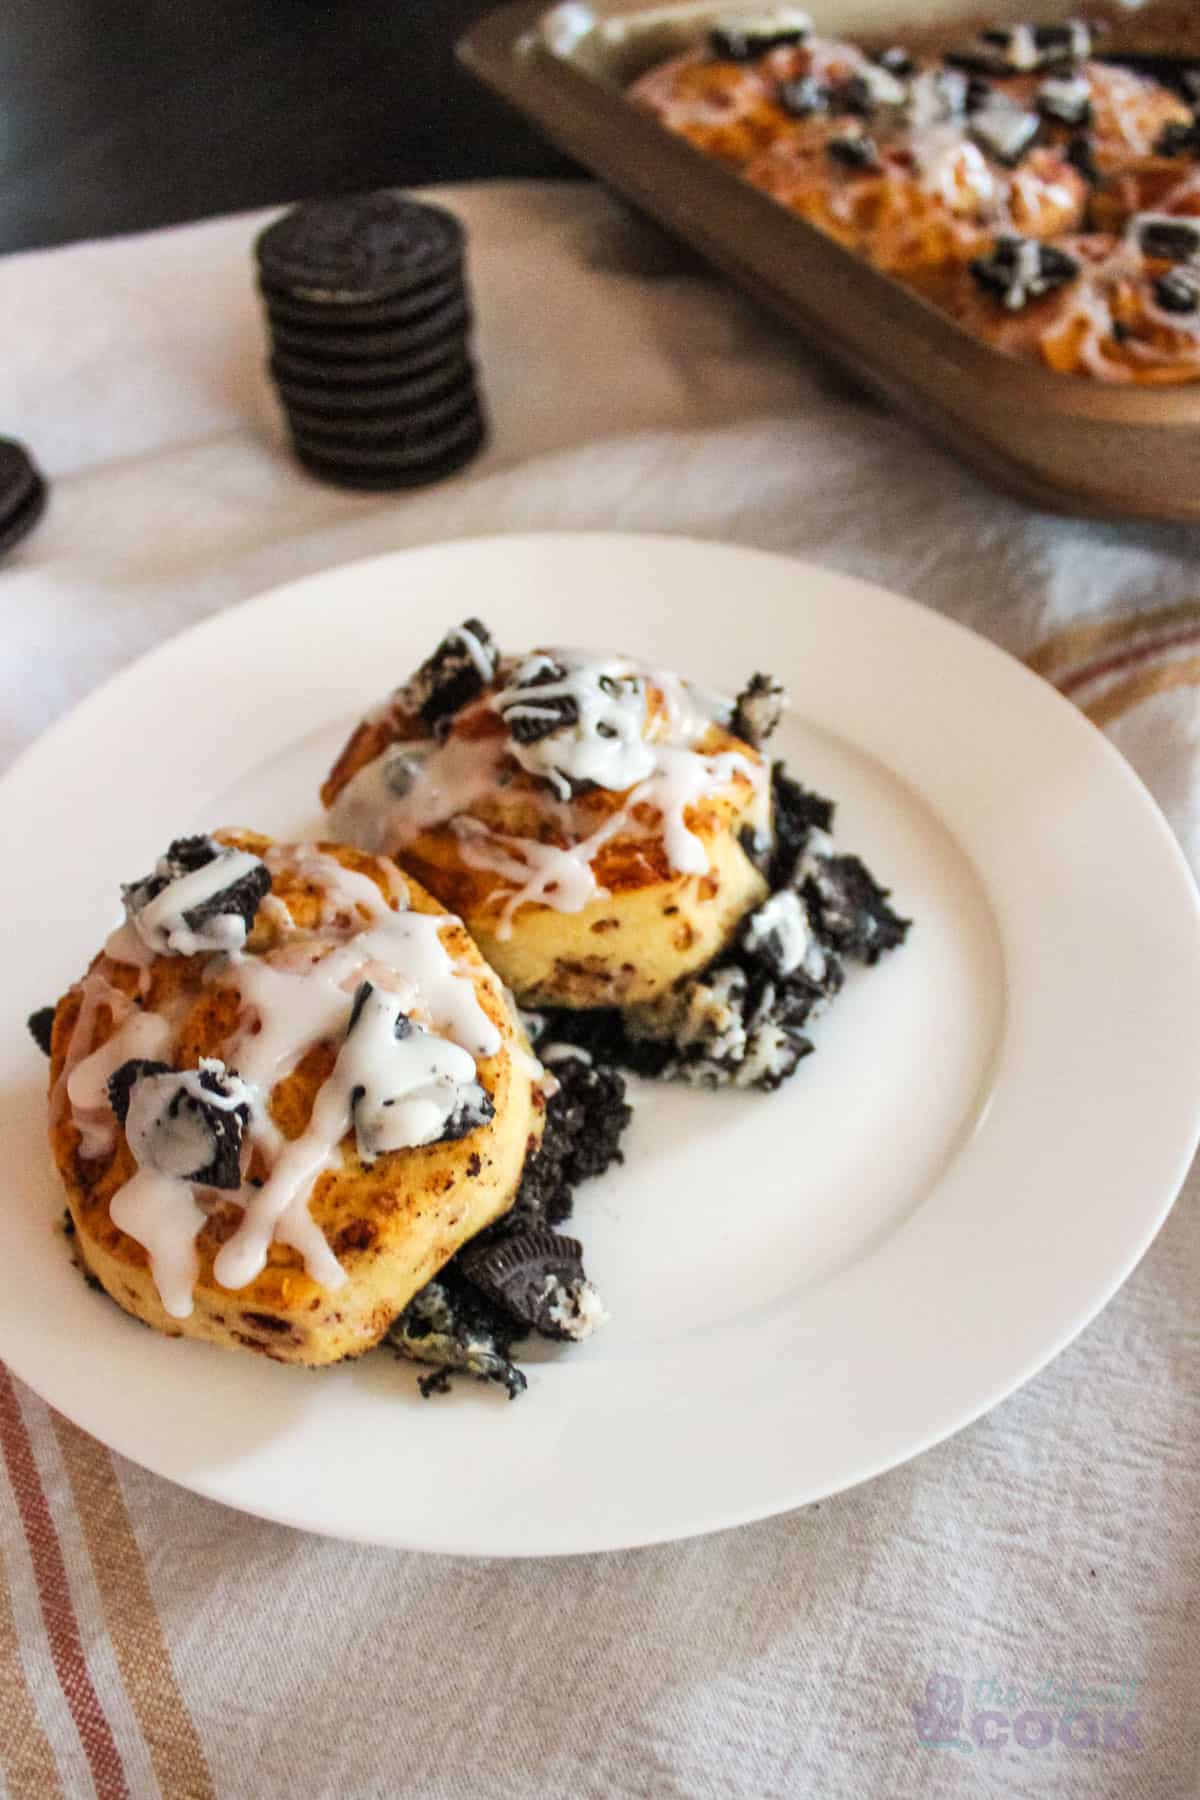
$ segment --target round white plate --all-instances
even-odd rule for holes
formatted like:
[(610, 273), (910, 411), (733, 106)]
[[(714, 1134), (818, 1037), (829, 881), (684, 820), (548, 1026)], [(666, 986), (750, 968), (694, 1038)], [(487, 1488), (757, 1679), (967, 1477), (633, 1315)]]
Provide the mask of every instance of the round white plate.
[[(49, 1402), (118, 1451), (204, 1495), (300, 1527), (398, 1546), (478, 1554), (544, 1554), (616, 1548), (721, 1528), (814, 1500), (894, 1465), (964, 1425), (1028, 1378), (1086, 1325), (1144, 1253), (1182, 1181), (1200, 1129), (1200, 933), (1194, 885), (1164, 821), (1128, 767), (1070, 706), (998, 649), (918, 606), (839, 575), (769, 555), (677, 539), (553, 534), (453, 543), (335, 569), (268, 594), (170, 642), (115, 679), (39, 742), (0, 786), (0, 836), (11, 858), (0, 966), (7, 1013), (0, 1054), (6, 1193), (0, 1220), (0, 1355)], [(449, 625), (474, 612), (512, 649), (548, 641), (619, 647), (731, 690), (758, 667), (786, 679), (795, 701), (776, 748), (806, 782), (838, 799), (837, 840), (862, 855), (915, 922), (908, 945), (873, 970), (853, 973), (794, 1082), (773, 1097), (640, 1087), (625, 1166), (580, 1190), (574, 1224), (613, 1319), (588, 1345), (540, 1352), (518, 1403), (472, 1383), (424, 1403), (411, 1368), (384, 1355), (318, 1374), (153, 1336), (82, 1284), (52, 1227), (63, 1205), (44, 1140), (44, 1068), (22, 1021), (76, 978), (119, 913), (118, 883), (141, 874), (173, 835), (237, 822), (284, 836), (318, 829), (317, 786), (353, 720), (413, 667)]]

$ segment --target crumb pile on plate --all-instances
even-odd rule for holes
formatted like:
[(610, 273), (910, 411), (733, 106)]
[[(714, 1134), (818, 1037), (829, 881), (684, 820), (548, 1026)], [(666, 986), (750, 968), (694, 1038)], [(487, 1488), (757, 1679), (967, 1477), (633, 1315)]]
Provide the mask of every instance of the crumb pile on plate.
[[(384, 1340), (425, 1362), (501, 1377), (511, 1393), (524, 1384), (509, 1357), (513, 1341), (533, 1331), (558, 1339), (582, 1339), (604, 1318), (575, 1241), (558, 1234), (576, 1182), (608, 1166), (628, 1118), (620, 1082), (572, 1073), (560, 1083), (535, 1059), (508, 997), (461, 925), (389, 861), (331, 844), (283, 845), (246, 831), (175, 840), (150, 875), (124, 888), (125, 919), (68, 994), (29, 1021), (50, 1060), (51, 1145), (66, 1188), (74, 1251), (84, 1270), (126, 1310), (156, 1329), (313, 1366), (360, 1354)], [(573, 1138), (585, 1122), (591, 1151), (581, 1156)], [(479, 1328), (464, 1336), (468, 1295)]]
[(832, 803), (808, 791), (763, 753), (787, 699), (777, 681), (757, 674), (735, 701), (711, 693), (671, 672), (623, 657), (549, 648), (503, 658), (483, 623), (473, 618), (447, 635), (427, 662), (354, 730), (322, 791), (333, 835), (372, 851), (398, 855), (442, 902), (454, 908), (524, 1008), (536, 1042), (571, 1043), (599, 1061), (707, 1086), (777, 1088), (813, 1047), (805, 1028), (841, 990), (846, 960), (872, 964), (903, 941), (907, 927), (863, 863), (834, 845)]
[(294, 451), (304, 466), (322, 479), (350, 487), (392, 489), (423, 485), (454, 473), (478, 453), (487, 435), (469, 337), (471, 325), (463, 228), (450, 212), (387, 190), (297, 206), (267, 227), (255, 242), (260, 287), (272, 339), (271, 372), (286, 415)]
[(1161, 221), (1200, 214), (1200, 70), (1181, 63), (1171, 84), (1095, 55), (1102, 42), (1084, 21), (989, 27), (941, 55), (918, 54), (895, 44), (880, 52), (818, 35), (809, 16), (786, 7), (719, 21), (703, 45), (644, 73), (629, 93), (662, 124), (873, 264), (951, 311), (970, 331), (1007, 353), (1090, 379), (1157, 385), (1200, 377), (1200, 242), (1193, 233), (1158, 230)]

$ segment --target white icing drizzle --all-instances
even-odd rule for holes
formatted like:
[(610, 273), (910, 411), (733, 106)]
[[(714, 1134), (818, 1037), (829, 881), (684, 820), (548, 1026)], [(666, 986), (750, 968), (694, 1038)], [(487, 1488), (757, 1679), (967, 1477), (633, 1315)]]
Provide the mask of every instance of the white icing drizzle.
[(237, 1290), (261, 1273), (272, 1238), (299, 1249), (312, 1276), (330, 1289), (342, 1285), (346, 1276), (309, 1212), (309, 1198), (319, 1175), (334, 1165), (341, 1142), (352, 1125), (357, 1100), (369, 1110), (363, 1129), (374, 1141), (370, 1161), (377, 1154), (436, 1141), (461, 1100), (463, 1088), (474, 1084), (475, 1060), (468, 1052), (417, 1027), (397, 1040), (396, 1025), (403, 1008), (395, 996), (372, 989), (342, 1045), (333, 1070), (316, 1095), (308, 1125), (302, 1135), (284, 1145), (267, 1180), (259, 1190), (243, 1190), (245, 1212), (241, 1225), (216, 1256), (213, 1275), (220, 1284)]
[[(193, 930), (184, 917), (251, 873), (259, 866), (260, 859), (246, 852), (221, 846), (216, 855), (201, 867), (169, 880), (159, 894), (134, 910), (130, 921), (135, 932), (153, 952), (187, 955), (216, 950), (232, 951), (241, 947), (247, 935), (245, 922), (238, 913), (219, 914), (205, 920), (202, 926)], [(158, 874), (169, 873), (165, 859), (158, 865)]]
[(207, 1218), (198, 1203), (192, 1184), (149, 1167), (142, 1168), (111, 1197), (110, 1213), (113, 1223), (147, 1250), (151, 1272), (165, 1311), (174, 1318), (187, 1318), (193, 1311), (193, 1292), (199, 1271), (196, 1239)]
[(459, 812), (466, 811), (493, 790), (506, 749), (505, 741), (497, 737), (465, 738), (452, 735), (442, 744), (404, 744), (404, 753), (421, 756), (420, 773), (407, 790), (399, 794), (387, 779), (388, 765), (395, 753), (394, 746), (358, 771), (336, 799), (329, 813), (329, 827), (337, 838), (374, 854), (395, 854), (421, 832)]
[(638, 806), (658, 810), (668, 864), (678, 873), (706, 875), (710, 862), (704, 843), (686, 824), (685, 811), (707, 795), (728, 784), (737, 772), (745, 773), (760, 794), (766, 791), (763, 767), (740, 752), (724, 752), (708, 758), (688, 749), (659, 745), (655, 749), (654, 774), (627, 793), (624, 804), (588, 836), (564, 848), (496, 833), (476, 819), (460, 817), (453, 820), (460, 851), (469, 866), (498, 874), (516, 886), (503, 905), (496, 935), (502, 942), (511, 937), (516, 912), (526, 903), (541, 903), (565, 913), (577, 912), (608, 893), (597, 882), (592, 863), (604, 844), (621, 833), (648, 835), (650, 828), (635, 817)]
[(97, 1160), (111, 1154), (116, 1141), (116, 1128), (107, 1093), (108, 1080), (123, 1063), (132, 1058), (164, 1060), (174, 1034), (170, 1022), (158, 1013), (134, 1008), (105, 1043), (76, 1063), (66, 1078), (66, 1093), (80, 1137), (78, 1153), (85, 1160)]
[[(282, 940), (261, 957), (237, 949), (212, 953), (204, 979), (236, 990), (244, 1018), (226, 1059), (238, 1075), (229, 1104), (247, 1106), (246, 1153), (259, 1149), (269, 1162), (265, 1184), (220, 1195), (243, 1209), (242, 1221), (216, 1257), (215, 1275), (222, 1285), (242, 1287), (262, 1270), (272, 1238), (298, 1249), (312, 1278), (333, 1289), (346, 1277), (309, 1210), (312, 1182), (336, 1161), (350, 1122), (351, 1096), (362, 1087), (373, 1105), (373, 1154), (431, 1141), (437, 1105), (459, 1104), (474, 1085), (476, 1060), (497, 1054), (503, 1037), (480, 1004), (471, 974), (459, 968), (440, 937), (451, 918), (407, 911), (407, 889), (398, 870), (388, 872), (391, 903), (369, 877), (345, 868), (328, 853), (307, 846), (294, 851), (273, 847), (264, 858), (275, 874), (286, 868), (320, 890), (320, 922), (312, 931), (296, 928), (287, 906), (277, 900), (272, 915)], [(125, 1128), (139, 1171), (112, 1199), (112, 1221), (145, 1246), (164, 1306), (175, 1318), (189, 1316), (197, 1269), (195, 1238), (206, 1216), (184, 1171), (197, 1148), (186, 1132), (164, 1152), (161, 1128), (151, 1149), (153, 1080), (136, 1088)], [(82, 983), (82, 1002), (58, 1086), (81, 1134), (80, 1156), (111, 1154), (117, 1131), (107, 1096), (108, 1078), (130, 1056), (166, 1061), (190, 998), (185, 994), (155, 1012), (144, 1010), (95, 971)], [(267, 1110), (274, 1089), (316, 1044), (344, 1038), (333, 1073), (318, 1091), (307, 1128), (298, 1140), (285, 1141)], [(349, 1037), (345, 1037), (356, 991), (365, 979), (377, 990)], [(92, 1051), (97, 1017), (108, 1006), (117, 1028), (105, 1043)], [(382, 1019), (391, 1018), (390, 1067), (382, 1080)], [(415, 1016), (409, 1036), (395, 1038), (398, 1013)], [(118, 932), (110, 941), (120, 953), (130, 953), (129, 938)], [(223, 1104), (206, 1089), (205, 1104)]]
[(465, 625), (459, 625), (449, 636), (461, 643), (468, 653), (478, 673), (485, 684), (490, 683), (495, 672), (495, 658), (473, 632)]
[[(621, 791), (645, 779), (654, 767), (654, 752), (644, 737), (647, 707), (644, 679), (626, 660), (614, 657), (590, 657), (570, 652), (532, 655), (519, 665), (509, 685), (497, 694), (491, 704), (507, 722), (524, 719), (551, 724), (562, 716), (554, 701), (569, 702), (578, 717), (526, 745), (512, 738), (507, 749), (528, 772), (551, 781), (563, 799), (570, 796), (572, 781), (589, 781), (612, 791)], [(530, 685), (541, 673), (558, 668), (564, 672), (556, 678)]]
[[(211, 1110), (234, 1111), (251, 1099), (243, 1083), (226, 1076), (222, 1064), (202, 1061), (198, 1070), (144, 1078), (134, 1086), (124, 1127), (139, 1172), (112, 1197), (109, 1214), (115, 1224), (147, 1250), (151, 1273), (167, 1314), (184, 1319), (193, 1312), (193, 1291), (200, 1266), (195, 1242), (207, 1216), (196, 1197), (197, 1184), (187, 1174), (206, 1164), (212, 1147), (207, 1131), (195, 1114), (184, 1112), (175, 1117), (164, 1116), (164, 1098), (183, 1089)], [(201, 1085), (200, 1074), (207, 1068), (221, 1071), (226, 1091), (216, 1092)]]
[[(442, 744), (403, 745), (419, 759), (411, 782), (398, 793), (386, 774), (395, 745), (360, 770), (337, 798), (330, 814), (330, 827), (340, 838), (376, 853), (398, 854), (424, 830), (449, 821), (466, 865), (499, 876), (512, 890), (501, 904), (496, 936), (510, 938), (515, 914), (526, 903), (576, 913), (604, 894), (592, 866), (603, 845), (622, 832), (647, 837), (653, 828), (634, 815), (642, 807), (657, 813), (669, 864), (675, 872), (702, 875), (710, 868), (706, 848), (686, 822), (686, 810), (743, 774), (755, 786), (755, 821), (764, 822), (770, 807), (765, 764), (742, 751), (705, 755), (693, 747), (717, 723), (728, 725), (733, 703), (674, 674), (621, 657), (550, 648), (505, 666), (505, 685), (483, 703), (509, 722), (522, 719), (554, 723), (568, 701), (568, 719), (529, 745), (509, 737), (452, 735)], [(473, 807), (501, 788), (507, 757), (548, 784), (554, 793), (548, 812), (565, 844), (549, 844), (494, 828), (472, 815)], [(585, 782), (623, 796), (622, 805), (590, 831), (571, 802), (573, 784)], [(651, 687), (660, 698), (656, 709), (648, 705)]]

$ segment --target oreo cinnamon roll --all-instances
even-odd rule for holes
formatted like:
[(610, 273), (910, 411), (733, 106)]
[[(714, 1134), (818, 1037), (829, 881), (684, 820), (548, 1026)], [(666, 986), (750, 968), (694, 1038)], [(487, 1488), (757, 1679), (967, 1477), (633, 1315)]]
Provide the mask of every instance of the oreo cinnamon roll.
[(1002, 239), (960, 275), (947, 308), (964, 328), (1011, 356), (1037, 361), (1059, 373), (1125, 385), (1170, 386), (1200, 380), (1200, 223), (1158, 215), (1138, 215), (1123, 235), (1093, 234), (1071, 237), (1054, 246), (1012, 238)]

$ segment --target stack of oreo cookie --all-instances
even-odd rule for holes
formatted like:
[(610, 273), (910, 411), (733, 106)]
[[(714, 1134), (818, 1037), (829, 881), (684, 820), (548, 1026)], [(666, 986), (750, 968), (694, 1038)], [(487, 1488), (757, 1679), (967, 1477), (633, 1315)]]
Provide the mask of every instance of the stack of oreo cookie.
[(384, 191), (300, 205), (270, 225), (256, 241), (258, 272), (271, 335), (270, 369), (282, 401), (296, 456), (317, 477), (355, 488), (388, 489), (424, 485), (457, 471), (482, 448), (486, 427), (468, 343), (471, 317), (464, 270), (464, 234), (457, 220), (441, 208)]
[(26, 449), (15, 440), (0, 438), (0, 557), (12, 548), (32, 530), (44, 511), (47, 495), (47, 485)]

